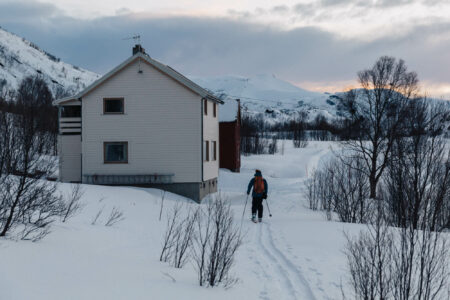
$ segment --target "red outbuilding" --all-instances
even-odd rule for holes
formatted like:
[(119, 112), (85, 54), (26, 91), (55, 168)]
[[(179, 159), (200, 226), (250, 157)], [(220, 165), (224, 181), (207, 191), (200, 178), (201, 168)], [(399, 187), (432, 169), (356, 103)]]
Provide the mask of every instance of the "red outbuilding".
[(220, 168), (225, 168), (235, 172), (240, 172), (241, 161), (240, 160), (240, 126), (241, 122), (240, 105), (240, 99), (227, 99), (222, 107), (221, 107), (219, 119), (219, 141), (220, 139), (219, 164)]

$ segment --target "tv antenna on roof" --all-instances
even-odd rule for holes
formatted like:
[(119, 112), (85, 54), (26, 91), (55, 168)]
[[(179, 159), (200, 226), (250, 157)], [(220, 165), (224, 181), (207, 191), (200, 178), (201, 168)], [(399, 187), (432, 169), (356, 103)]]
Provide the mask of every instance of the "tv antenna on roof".
[(124, 38), (121, 40), (129, 40), (133, 39), (135, 42), (135, 43), (140, 45), (141, 43), (140, 37), (141, 38), (139, 34), (135, 34), (134, 36)]
[[(135, 43), (135, 45), (133, 48), (133, 56), (139, 52), (145, 54), (145, 50), (142, 48), (141, 43), (141, 38), (139, 34), (134, 34), (136, 35), (129, 37), (121, 39), (124, 40), (129, 40), (133, 39)], [(141, 59), (139, 56), (138, 63), (138, 73), (142, 73), (143, 72), (141, 68)]]

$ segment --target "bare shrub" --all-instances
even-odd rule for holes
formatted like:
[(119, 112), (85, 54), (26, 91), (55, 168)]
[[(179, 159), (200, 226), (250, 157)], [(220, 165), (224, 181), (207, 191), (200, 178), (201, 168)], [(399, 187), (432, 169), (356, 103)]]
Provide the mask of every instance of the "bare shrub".
[(332, 212), (336, 213), (340, 220), (344, 222), (359, 223), (367, 222), (368, 216), (371, 212), (369, 208), (370, 203), (368, 199), (369, 193), (369, 185), (366, 177), (361, 175), (362, 161), (357, 155), (351, 159), (343, 158), (336, 158), (328, 163), (320, 169), (315, 171), (312, 176), (306, 182), (306, 195), (311, 209), (315, 210), (320, 209), (325, 211), (328, 219), (332, 219)]
[(164, 235), (162, 248), (160, 256), (160, 261), (168, 262), (172, 255), (172, 248), (174, 245), (174, 240), (177, 233), (178, 222), (181, 214), (181, 204), (176, 204), (168, 214), (167, 219), (166, 230)]
[(278, 151), (277, 140), (274, 136), (271, 141), (268, 145), (268, 154), (276, 154)]
[(163, 245), (160, 256), (160, 261), (168, 262), (176, 268), (182, 268), (190, 258), (190, 253), (192, 248), (192, 244), (196, 229), (197, 219), (199, 215), (200, 211), (198, 210), (189, 209), (185, 215), (183, 215), (184, 206), (180, 204), (176, 204), (168, 214), (166, 230), (163, 241)]
[(71, 187), (71, 191), (69, 193), (66, 198), (67, 198), (63, 212), (62, 217), (62, 222), (65, 222), (70, 218), (77, 214), (84, 206), (80, 201), (80, 200), (84, 193), (80, 184), (76, 184)]
[(235, 254), (242, 241), (242, 237), (239, 228), (235, 223), (229, 202), (219, 194), (213, 199), (209, 199), (206, 209), (202, 210), (197, 220), (197, 227), (199, 231), (196, 236), (194, 244), (195, 261), (197, 268), (199, 283), (202, 287), (205, 284), (212, 287), (221, 284), (228, 286), (234, 283), (235, 279), (230, 275), (230, 270), (234, 262)]
[(163, 210), (163, 206), (166, 192), (167, 191), (161, 190), (161, 204), (160, 208), (159, 221), (161, 221), (162, 214)]
[(354, 299), (391, 299), (392, 293), (392, 277), (394, 276), (393, 265), (394, 243), (394, 238), (387, 226), (382, 220), (382, 218), (378, 218), (378, 222), (369, 226), (367, 231), (361, 232), (357, 238), (352, 238), (347, 236), (348, 243), (345, 253), (347, 258), (350, 275), (350, 281), (354, 290)]
[(193, 237), (195, 233), (197, 219), (199, 214), (199, 210), (193, 211), (189, 209), (187, 216), (180, 221), (178, 223), (176, 227), (171, 249), (172, 251), (171, 258), (171, 264), (176, 268), (182, 268), (185, 264), (189, 258), (189, 251), (192, 245)]
[(247, 155), (245, 156), (252, 154), (263, 154), (267, 153), (269, 143), (267, 139), (263, 138), (259, 133), (254, 134), (256, 135), (250, 136), (242, 136), (241, 139), (241, 148), (242, 154)]
[(114, 206), (111, 210), (110, 214), (105, 223), (105, 226), (112, 226), (124, 220), (123, 211), (122, 211), (115, 207)]
[(208, 247), (212, 232), (212, 218), (210, 217), (213, 213), (212, 211), (214, 207), (213, 206), (211, 200), (206, 207), (199, 210), (196, 225), (196, 235), (194, 236), (193, 247), (194, 260), (197, 271), (198, 278), (200, 286), (203, 286), (207, 280), (207, 272), (206, 274), (207, 261)]
[(91, 222), (91, 225), (96, 225), (96, 224), (98, 220), (102, 214), (104, 210), (104, 207), (102, 207), (96, 214)]
[(330, 193), (328, 183), (332, 181), (331, 173), (327, 172), (327, 168), (323, 167), (314, 171), (311, 176), (305, 182), (306, 192), (306, 196), (309, 202), (309, 208), (313, 210), (324, 210), (331, 211), (331, 206)]
[(420, 230), (415, 229), (411, 226), (398, 229), (387, 226), (380, 212), (374, 225), (369, 225), (367, 232), (361, 232), (357, 238), (347, 236), (348, 242), (346, 252), (350, 274), (350, 282), (353, 287), (355, 299), (391, 299), (396, 300), (421, 299), (425, 300), (434, 299), (444, 299), (450, 293), (449, 270), (449, 255), (447, 237), (439, 232), (434, 232), (427, 228)]
[(48, 183), (47, 181), (40, 181), (33, 184), (35, 185), (23, 194), (22, 194), (18, 209), (16, 212), (16, 226), (19, 231), (18, 233), (20, 238), (26, 240), (38, 241), (47, 235), (50, 231), (50, 226), (61, 214), (64, 208), (64, 204), (61, 198), (56, 194), (57, 185)]

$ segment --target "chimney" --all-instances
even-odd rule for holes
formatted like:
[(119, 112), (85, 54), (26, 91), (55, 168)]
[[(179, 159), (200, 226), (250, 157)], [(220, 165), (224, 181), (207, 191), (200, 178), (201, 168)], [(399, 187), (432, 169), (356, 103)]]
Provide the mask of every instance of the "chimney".
[(134, 55), (139, 52), (143, 54), (145, 54), (145, 49), (139, 44), (137, 44), (133, 47), (132, 51), (133, 55)]

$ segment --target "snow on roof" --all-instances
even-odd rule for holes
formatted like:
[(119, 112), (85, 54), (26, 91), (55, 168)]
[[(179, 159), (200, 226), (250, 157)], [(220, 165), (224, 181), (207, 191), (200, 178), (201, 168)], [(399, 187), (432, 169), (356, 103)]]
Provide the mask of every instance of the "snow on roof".
[(219, 122), (231, 122), (236, 120), (237, 118), (238, 113), (239, 103), (236, 99), (228, 98), (224, 100), (224, 104), (219, 108)]

